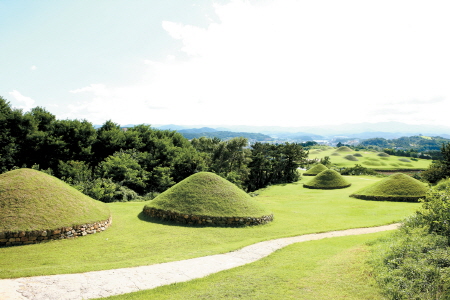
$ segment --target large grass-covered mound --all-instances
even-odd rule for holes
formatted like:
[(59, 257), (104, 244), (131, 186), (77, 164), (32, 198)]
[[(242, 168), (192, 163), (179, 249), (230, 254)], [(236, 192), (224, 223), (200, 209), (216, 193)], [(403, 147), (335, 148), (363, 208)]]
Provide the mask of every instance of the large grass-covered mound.
[(323, 171), (317, 175), (312, 179), (303, 185), (304, 187), (314, 189), (337, 189), (349, 187), (352, 184), (346, 180), (341, 174), (334, 170), (328, 169)]
[(427, 188), (425, 184), (415, 179), (408, 175), (401, 173), (395, 173), (395, 174), (355, 192), (351, 197), (368, 200), (397, 201), (416, 201), (420, 198), (423, 198), (427, 192)]
[(0, 232), (13, 231), (11, 232), (51, 229), (91, 223), (108, 219), (111, 215), (108, 206), (87, 196), (60, 180), (54, 177), (39, 171), (24, 168), (10, 171), (0, 175)]
[(353, 152), (353, 150), (347, 146), (342, 146), (336, 149), (338, 150), (335, 151), (340, 152)]
[(194, 216), (229, 217), (240, 217), (259, 218), (263, 216), (271, 215), (271, 212), (265, 208), (259, 203), (242, 190), (232, 183), (221, 177), (213, 173), (207, 172), (201, 172), (190, 176), (159, 195), (145, 206), (144, 210), (153, 208), (169, 212), (173, 212), (185, 215)]
[(303, 175), (308, 176), (315, 176), (321, 172), (328, 169), (329, 168), (320, 163), (319, 163), (315, 165), (308, 170), (303, 173)]

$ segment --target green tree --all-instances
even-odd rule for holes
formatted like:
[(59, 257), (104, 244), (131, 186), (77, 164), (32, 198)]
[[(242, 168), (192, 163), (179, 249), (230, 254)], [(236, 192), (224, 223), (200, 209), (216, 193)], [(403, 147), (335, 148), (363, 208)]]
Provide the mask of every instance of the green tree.
[(450, 177), (450, 143), (443, 143), (441, 147), (441, 159), (433, 162), (428, 169), (421, 174), (424, 179), (431, 183), (436, 183), (440, 180), (445, 178)]
[(141, 153), (134, 150), (128, 150), (126, 151), (119, 151), (108, 157), (97, 166), (96, 173), (101, 178), (110, 178), (114, 182), (127, 187), (138, 192), (143, 192), (145, 189), (148, 172), (143, 169), (140, 162)]
[(96, 165), (105, 159), (109, 156), (122, 149), (126, 149), (125, 147), (126, 143), (125, 134), (118, 124), (115, 123), (108, 119), (97, 131), (96, 138), (92, 146), (93, 158), (93, 164)]

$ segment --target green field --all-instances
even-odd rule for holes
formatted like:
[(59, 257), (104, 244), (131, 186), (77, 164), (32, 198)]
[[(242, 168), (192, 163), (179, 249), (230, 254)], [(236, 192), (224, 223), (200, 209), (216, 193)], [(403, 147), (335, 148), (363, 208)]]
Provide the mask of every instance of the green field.
[(299, 243), (291, 245), (279, 250), (267, 257), (251, 264), (213, 274), (204, 278), (194, 280), (187, 282), (174, 284), (144, 291), (105, 298), (109, 300), (133, 300), (156, 299), (160, 300), (213, 299), (262, 299), (270, 300), (279, 298), (286, 299), (324, 299), (369, 300), (385, 299), (372, 276), (367, 261), (370, 251), (370, 241), (390, 233), (384, 233), (350, 236)]
[(112, 226), (104, 232), (72, 240), (53, 241), (48, 243), (0, 249), (0, 278), (13, 278), (27, 276), (72, 273), (128, 267), (180, 260), (231, 251), (260, 241), (317, 232), (382, 225), (399, 221), (413, 212), (419, 207), (420, 203), (405, 203), (361, 200), (349, 197), (354, 191), (381, 179), (367, 176), (357, 177), (345, 177), (353, 184), (349, 188), (337, 190), (320, 190), (303, 188), (301, 180), (297, 183), (273, 186), (259, 192), (259, 196), (253, 198), (274, 212), (274, 221), (266, 225), (240, 228), (224, 228), (177, 226), (172, 224), (151, 222), (141, 213), (145, 202), (114, 203), (108, 204), (113, 218)]
[(379, 152), (363, 151), (346, 151), (338, 152), (336, 148), (330, 148), (325, 150), (315, 149), (310, 150), (308, 158), (311, 159), (318, 159), (326, 157), (324, 156), (329, 156), (333, 166), (340, 167), (351, 167), (357, 164), (364, 166), (364, 167), (379, 170), (394, 170), (398, 169), (405, 170), (426, 170), (432, 161), (431, 160), (421, 159), (413, 160), (412, 158), (395, 156), (386, 156), (388, 157), (378, 156)]

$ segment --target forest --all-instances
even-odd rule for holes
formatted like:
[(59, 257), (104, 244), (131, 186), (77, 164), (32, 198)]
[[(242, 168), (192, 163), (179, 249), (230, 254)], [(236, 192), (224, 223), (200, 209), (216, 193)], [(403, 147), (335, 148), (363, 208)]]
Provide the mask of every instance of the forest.
[(213, 172), (234, 183), (246, 191), (250, 192), (272, 184), (294, 182), (299, 180), (298, 167), (304, 164), (308, 154), (300, 143), (285, 143), (276, 145), (260, 143), (250, 145), (245, 137), (237, 137), (224, 141), (216, 137), (211, 138), (201, 137), (188, 140), (181, 134), (175, 131), (155, 129), (148, 125), (138, 125), (124, 130), (110, 119), (97, 129), (87, 120), (59, 120), (52, 114), (42, 107), (36, 107), (27, 112), (12, 107), (6, 99), (0, 97), (0, 173), (19, 168), (32, 168), (46, 172), (69, 183), (79, 190), (95, 199), (107, 202), (141, 199), (149, 199), (196, 172), (205, 171)]

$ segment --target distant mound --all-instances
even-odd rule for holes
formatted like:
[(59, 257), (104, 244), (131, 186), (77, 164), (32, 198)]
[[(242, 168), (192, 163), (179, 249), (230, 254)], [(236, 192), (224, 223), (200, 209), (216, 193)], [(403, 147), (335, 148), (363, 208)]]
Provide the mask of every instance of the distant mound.
[[(110, 222), (105, 225), (105, 220), (109, 220), (110, 214), (108, 206), (87, 196), (60, 180), (42, 172), (30, 169), (19, 169), (0, 174), (0, 235), (8, 239), (8, 232), (25, 232), (14, 241), (13, 245), (33, 242), (50, 239), (52, 234), (54, 239), (78, 236), (76, 230), (71, 228), (80, 225), (95, 224), (95, 230), (101, 227), (109, 226)], [(44, 231), (40, 237), (29, 238), (23, 234), (35, 231)], [(70, 232), (62, 233), (56, 229), (70, 228)], [(94, 229), (84, 229), (82, 234), (80, 229), (80, 235), (85, 235)], [(54, 234), (46, 231), (55, 229)], [(8, 246), (9, 244), (0, 244)]]
[(337, 152), (333, 152), (332, 154), (331, 152), (331, 156), (340, 156), (341, 154)]
[(350, 155), (346, 155), (344, 158), (350, 161), (358, 161), (358, 158), (353, 155), (349, 154)]
[(351, 185), (341, 174), (334, 170), (330, 169), (323, 171), (317, 175), (311, 180), (304, 184), (304, 187), (314, 189), (337, 189), (349, 187)]
[(368, 200), (395, 201), (418, 201), (419, 198), (424, 198), (427, 192), (427, 187), (421, 182), (408, 175), (401, 173), (396, 173), (386, 178), (360, 190), (351, 195), (351, 197)]
[(315, 165), (305, 172), (304, 171), (303, 175), (308, 176), (315, 176), (321, 172), (328, 169), (325, 165), (319, 163)]
[(272, 220), (272, 216), (270, 212), (246, 193), (235, 185), (219, 176), (213, 173), (207, 172), (201, 172), (190, 176), (159, 195), (144, 207), (144, 213), (157, 218), (182, 223), (220, 226), (251, 225), (266, 223)]
[(381, 152), (377, 154), (378, 156), (383, 157), (390, 157), (390, 155), (384, 152)]
[(354, 151), (350, 148), (346, 146), (342, 146), (340, 147), (335, 151), (340, 152), (350, 152)]
[(353, 153), (353, 156), (358, 157), (363, 157), (363, 155), (359, 153), (355, 153), (354, 155)]

